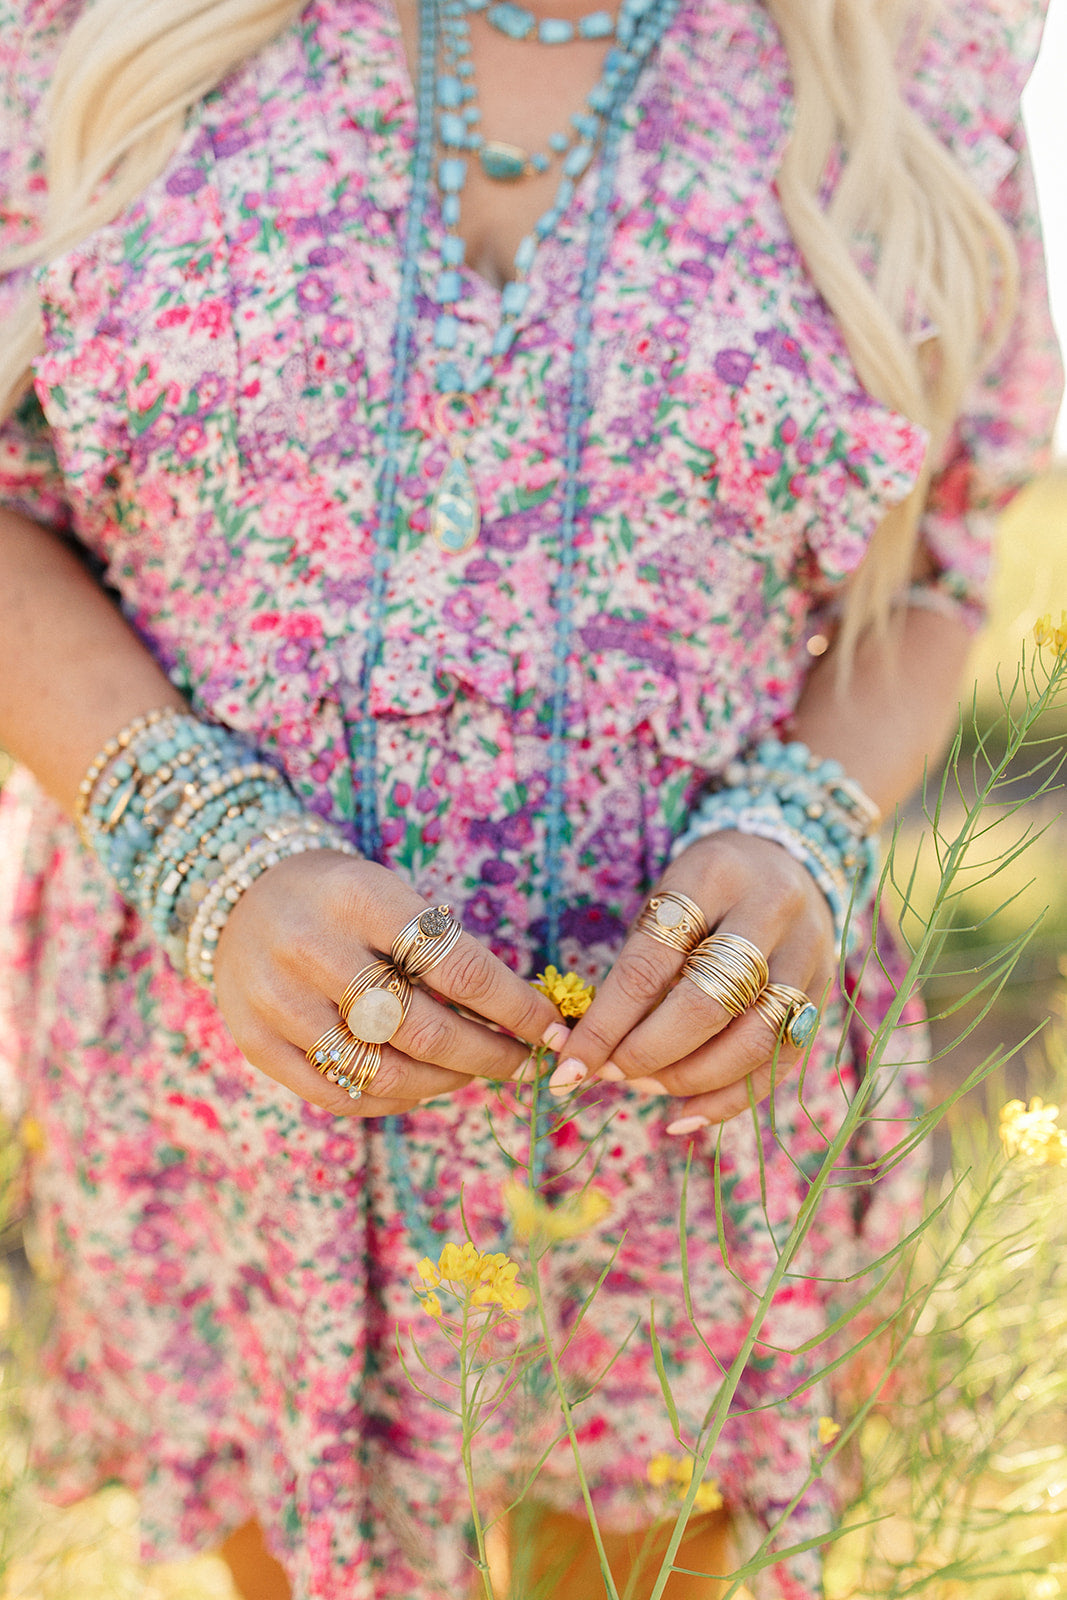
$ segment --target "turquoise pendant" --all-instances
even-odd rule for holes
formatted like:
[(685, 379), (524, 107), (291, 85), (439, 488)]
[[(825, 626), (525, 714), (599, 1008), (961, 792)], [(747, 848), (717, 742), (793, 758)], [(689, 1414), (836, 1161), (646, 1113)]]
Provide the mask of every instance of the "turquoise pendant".
[(519, 180), (526, 174), (528, 163), (527, 153), (519, 147), (497, 141), (486, 141), (480, 148), (478, 153), (482, 170), (487, 177), (495, 181), (512, 182)]
[(470, 549), (477, 541), (480, 529), (480, 510), (475, 483), (466, 462), (457, 454), (451, 459), (438, 484), (430, 509), (430, 531), (437, 545), (449, 554), (461, 554)]

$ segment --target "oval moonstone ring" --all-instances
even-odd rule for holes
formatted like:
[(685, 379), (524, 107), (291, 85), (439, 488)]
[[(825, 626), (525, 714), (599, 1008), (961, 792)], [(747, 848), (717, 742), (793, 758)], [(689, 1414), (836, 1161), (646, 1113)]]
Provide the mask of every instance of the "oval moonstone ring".
[(399, 995), (385, 988), (373, 987), (367, 989), (356, 998), (348, 1012), (347, 1023), (357, 1040), (371, 1044), (385, 1044), (392, 1038), (404, 1020), (405, 1008)]

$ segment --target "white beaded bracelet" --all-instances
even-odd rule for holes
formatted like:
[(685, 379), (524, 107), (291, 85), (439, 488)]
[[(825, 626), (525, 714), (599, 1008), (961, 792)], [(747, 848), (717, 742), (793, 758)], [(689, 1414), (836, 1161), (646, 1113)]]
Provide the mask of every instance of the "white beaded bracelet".
[(332, 850), (352, 856), (361, 854), (340, 832), (311, 815), (303, 812), (268, 825), (211, 885), (189, 928), (185, 946), (185, 970), (190, 978), (213, 991), (215, 950), (223, 928), (237, 902), (263, 872), (283, 859), (313, 850)]

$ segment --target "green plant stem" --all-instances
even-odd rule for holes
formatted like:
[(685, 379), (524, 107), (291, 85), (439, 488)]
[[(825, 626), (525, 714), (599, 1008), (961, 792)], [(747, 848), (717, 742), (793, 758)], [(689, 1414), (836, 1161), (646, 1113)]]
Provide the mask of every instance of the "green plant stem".
[(462, 1428), (462, 1457), (478, 1553), (478, 1566), (482, 1581), (485, 1600), (495, 1600), (486, 1549), (484, 1529), (478, 1504), (473, 1468), (472, 1445), (475, 1430), (472, 1426), (469, 1387), (470, 1370), (469, 1357), (470, 1289), (464, 1300), (460, 1347), (461, 1376), (460, 1401)]
[(608, 1600), (620, 1600), (604, 1547), (589, 1487), (582, 1464), (572, 1411), (552, 1337), (543, 1296), (540, 1273), (540, 1256), (535, 1259), (531, 1251), (532, 1275), (535, 1299), (546, 1350), (551, 1366), (557, 1395), (571, 1447), (583, 1500), (601, 1565)]
[[(543, 1295), (540, 1266), (543, 1251), (539, 1252), (531, 1236), (529, 1252), (533, 1289), (542, 1336), (552, 1372), (554, 1385), (572, 1452), (583, 1500), (600, 1562), (608, 1600), (620, 1600), (605, 1550), (589, 1486), (582, 1463), (572, 1411), (554, 1343)], [(531, 1101), (529, 1146), (530, 1154), (530, 1177), (532, 1181), (539, 1133), (539, 1079), (535, 1072)]]
[(876, 1069), (905, 1008), (925, 974), (924, 967), (932, 949), (938, 948), (945, 935), (937, 928), (938, 916), (986, 804), (1034, 725), (1057, 696), (1067, 669), (1066, 660), (1056, 662), (1036, 703), (1028, 701), (1018, 722), (1009, 717), (1010, 733), (1005, 749), (967, 811), (963, 822), (945, 853), (935, 904), (921, 938), (913, 950), (908, 969), (873, 1040), (865, 1076), (799, 1210), (795, 1224), (779, 1254), (740, 1349), (720, 1387), (709, 1426), (709, 1437), (697, 1456), (692, 1481), (682, 1504), (650, 1600), (661, 1600), (694, 1507), (696, 1494), (719, 1438), (732, 1401), (774, 1297), (809, 1230), (835, 1164), (850, 1141), (861, 1114), (873, 1090)]

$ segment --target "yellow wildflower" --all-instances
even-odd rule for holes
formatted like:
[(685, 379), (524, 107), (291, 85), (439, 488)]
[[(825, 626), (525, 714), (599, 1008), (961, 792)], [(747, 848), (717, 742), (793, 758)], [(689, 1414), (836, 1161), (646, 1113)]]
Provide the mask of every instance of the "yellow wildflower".
[(662, 1452), (652, 1457), (648, 1464), (647, 1471), (647, 1477), (650, 1484), (655, 1487), (662, 1487), (674, 1481), (677, 1459), (668, 1453)]
[(526, 1242), (536, 1235), (550, 1242), (578, 1237), (593, 1229), (611, 1211), (611, 1201), (603, 1191), (593, 1186), (585, 1188), (579, 1195), (569, 1197), (556, 1207), (549, 1206), (525, 1184), (510, 1179), (503, 1185), (502, 1192), (516, 1238)]
[(1060, 1107), (1053, 1105), (1046, 1106), (1040, 1097), (1034, 1096), (1027, 1107), (1021, 1100), (1010, 1100), (1000, 1111), (1000, 1137), (1008, 1158), (1018, 1156), (1029, 1165), (1067, 1165), (1067, 1133), (1055, 1125)]
[(1063, 610), (1059, 625), (1053, 625), (1051, 614), (1046, 614), (1039, 618), (1034, 627), (1033, 634), (1036, 644), (1040, 647), (1051, 647), (1057, 656), (1067, 653), (1067, 610)]
[(31, 1115), (26, 1115), (21, 1119), (18, 1129), (19, 1138), (24, 1148), (30, 1153), (39, 1154), (45, 1149), (46, 1142), (43, 1128), (39, 1121)]
[(700, 1484), (695, 1494), (694, 1506), (697, 1511), (706, 1512), (722, 1509), (723, 1499), (715, 1480), (708, 1480)]
[[(469, 1239), (462, 1246), (449, 1242), (443, 1246), (436, 1266), (426, 1257), (419, 1263), (417, 1270), (424, 1283), (443, 1288), (471, 1306), (496, 1306), (509, 1313), (521, 1312), (529, 1302), (530, 1292), (517, 1281), (518, 1265), (504, 1253), (482, 1253)], [(424, 1309), (431, 1300), (440, 1307), (438, 1296), (431, 1294), (423, 1298)], [(430, 1314), (440, 1315), (440, 1309)]]
[(433, 1292), (429, 1292), (421, 1297), (421, 1306), (424, 1312), (437, 1319), (442, 1318), (443, 1310), (439, 1296)]
[(841, 1432), (841, 1427), (830, 1416), (820, 1416), (817, 1427), (819, 1444), (824, 1447), (829, 1446)]
[(577, 1018), (583, 1016), (591, 1004), (595, 995), (595, 988), (587, 983), (575, 972), (561, 973), (554, 965), (548, 965), (532, 984), (556, 1005), (562, 1016)]
[[(691, 1485), (695, 1464), (692, 1458), (674, 1456), (666, 1452), (661, 1452), (651, 1458), (646, 1469), (648, 1482), (654, 1487), (673, 1486), (676, 1497), (680, 1500), (684, 1499)], [(710, 1478), (699, 1485), (694, 1496), (694, 1508), (700, 1511), (709, 1511), (721, 1509), (723, 1502), (717, 1481)]]

